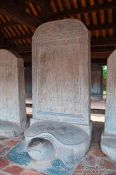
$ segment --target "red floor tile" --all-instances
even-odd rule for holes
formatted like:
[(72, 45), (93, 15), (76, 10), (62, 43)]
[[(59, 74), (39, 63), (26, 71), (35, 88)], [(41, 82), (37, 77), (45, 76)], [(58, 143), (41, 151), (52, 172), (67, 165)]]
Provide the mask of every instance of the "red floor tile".
[(109, 160), (102, 160), (100, 164), (100, 166), (104, 168), (105, 169), (113, 169), (111, 170), (115, 169), (116, 171), (116, 163), (112, 162)]
[(16, 140), (9, 140), (11, 141), (6, 141), (5, 143), (8, 147), (12, 147), (16, 145), (16, 144), (20, 142)]
[(6, 167), (4, 170), (4, 171), (12, 174), (13, 175), (20, 175), (20, 174), (23, 170), (24, 169), (18, 166), (12, 165), (13, 166)]
[(29, 170), (25, 170), (19, 175), (40, 175), (42, 174)]
[(77, 166), (76, 170), (81, 171), (83, 171), (84, 167), (82, 163), (81, 163)]
[(0, 161), (0, 169), (2, 169), (9, 165), (9, 161), (5, 159), (1, 158)]
[(4, 146), (0, 144), (0, 152), (2, 152), (2, 149), (3, 151)]

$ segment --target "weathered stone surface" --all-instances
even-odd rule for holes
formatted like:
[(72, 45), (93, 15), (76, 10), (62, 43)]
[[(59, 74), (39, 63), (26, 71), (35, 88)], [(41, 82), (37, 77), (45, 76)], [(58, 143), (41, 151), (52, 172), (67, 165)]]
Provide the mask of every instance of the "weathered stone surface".
[[(68, 167), (70, 172), (69, 174), (73, 173), (75, 165), (79, 163), (80, 159), (84, 156), (87, 151), (89, 147), (91, 135), (90, 116), (90, 80), (89, 82), (90, 74), (90, 58), (89, 35), (88, 31), (84, 25), (80, 21), (71, 19), (62, 20), (46, 23), (40, 26), (36, 31), (33, 37), (32, 43), (33, 47), (32, 54), (33, 57), (32, 62), (32, 82), (33, 90), (32, 88), (33, 110), (33, 118), (31, 123), (31, 127), (27, 129), (25, 133), (25, 137), (27, 148), (29, 154), (34, 160), (41, 161), (38, 168), (35, 164), (30, 166), (46, 174), (50, 174), (50, 172), (56, 171), (60, 174), (63, 174), (64, 169)], [(58, 166), (56, 170), (54, 170), (55, 166)], [(51, 154), (51, 157), (46, 150)], [(32, 122), (36, 122), (33, 125)]]
[[(82, 160), (78, 166), (77, 167), (74, 174), (72, 175), (88, 175), (88, 173), (92, 175), (116, 175), (116, 163), (112, 161), (106, 156), (101, 152), (100, 145), (99, 146), (100, 141), (101, 133), (103, 129), (103, 122), (94, 122), (93, 125), (94, 125), (93, 128), (92, 137), (93, 137), (90, 149), (86, 156), (84, 156)], [(0, 158), (0, 163), (4, 162), (3, 161), (3, 159), (8, 159), (11, 166), (15, 164), (19, 164), (17, 165), (24, 168), (24, 171), (19, 175), (43, 175), (43, 173), (37, 173), (33, 171), (33, 167), (29, 167), (29, 161), (26, 165), (24, 162), (24, 158), (27, 163), (28, 158), (27, 156), (25, 153), (23, 158), (22, 156), (25, 150), (19, 145), (23, 143), (19, 139), (19, 144), (14, 147), (15, 146), (10, 147), (10, 151), (11, 152), (7, 153), (13, 156), (4, 156), (1, 160)], [(3, 149), (4, 149), (9, 146), (9, 138), (8, 140), (4, 139), (6, 140), (0, 140), (0, 148), (2, 145)], [(69, 175), (70, 173), (68, 171), (63, 173), (58, 173), (54, 171), (52, 171), (54, 175)], [(37, 165), (37, 161), (31, 160), (33, 161), (33, 165), (36, 165), (36, 167), (39, 167), (41, 162), (39, 162), (39, 160)], [(4, 171), (4, 167), (0, 172), (6, 175), (6, 174)], [(14, 138), (11, 142), (14, 140), (14, 142), (18, 140), (18, 139)], [(21, 163), (17, 162), (17, 158), (18, 160), (19, 158)], [(14, 159), (10, 157), (14, 156)], [(30, 169), (32, 170), (26, 170), (29, 168)], [(8, 142), (8, 146), (7, 144)], [(11, 153), (12, 151), (12, 155)], [(25, 158), (27, 157), (27, 159)], [(7, 167), (7, 164), (6, 165)]]
[(48, 119), (58, 121), (65, 121), (71, 123), (82, 124), (89, 125), (90, 110), (89, 101), (90, 90), (89, 86), (90, 82), (89, 80), (90, 64), (90, 56), (89, 35), (87, 30), (85, 26), (81, 22), (77, 20), (70, 19), (68, 20), (64, 20), (47, 23), (40, 26), (36, 31), (33, 37), (33, 58), (32, 62), (33, 92), (33, 118), (38, 119)]
[(24, 84), (24, 69), (23, 60), (19, 58), (18, 59), (15, 55), (8, 51), (3, 49), (1, 49), (0, 52), (0, 135), (6, 136), (7, 137), (19, 134), (19, 133), (24, 131), (25, 126), (26, 122), (25, 101)]
[(105, 123), (105, 133), (112, 134), (116, 134), (116, 50), (109, 56), (108, 61), (108, 69), (107, 86), (107, 93), (106, 106)]
[(112, 160), (116, 161), (116, 50), (109, 56), (108, 61), (108, 69), (107, 86), (107, 91), (106, 106), (105, 123), (105, 127), (104, 131), (102, 135), (101, 141), (101, 145), (103, 152), (109, 156)]
[[(50, 160), (56, 159), (63, 160), (61, 161), (65, 164), (67, 164), (74, 161), (78, 163), (78, 159), (84, 155), (82, 154), (85, 154), (89, 146), (90, 138), (86, 132), (78, 127), (65, 123), (49, 121), (42, 121), (44, 122), (39, 122), (33, 125), (32, 126), (30, 130), (30, 128), (26, 130), (25, 134), (26, 136), (26, 141), (29, 142), (28, 148), (28, 152), (31, 157), (36, 160), (43, 160), (45, 161), (49, 159)], [(30, 142), (30, 136), (32, 140)], [(85, 143), (86, 141), (86, 145)]]

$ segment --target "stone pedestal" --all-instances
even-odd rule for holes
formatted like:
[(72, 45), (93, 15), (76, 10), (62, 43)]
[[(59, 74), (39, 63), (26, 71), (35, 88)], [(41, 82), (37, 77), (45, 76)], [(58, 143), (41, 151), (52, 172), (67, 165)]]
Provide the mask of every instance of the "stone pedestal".
[[(38, 163), (41, 159), (44, 166), (38, 165), (37, 170), (38, 170), (44, 173), (50, 174), (49, 168), (52, 167), (54, 160), (60, 160), (67, 166), (71, 165), (71, 166), (80, 161), (87, 151), (89, 147), (91, 135), (90, 116), (90, 46), (89, 35), (88, 31), (84, 25), (80, 21), (71, 19), (65, 20), (60, 20), (43, 24), (36, 30), (32, 40), (33, 49), (32, 52), (32, 84), (33, 114), (33, 118), (31, 121), (31, 127), (27, 129), (25, 133), (25, 137), (27, 145), (28, 152), (34, 160), (35, 159)], [(51, 157), (44, 154), (47, 148), (51, 150)], [(51, 158), (52, 152), (54, 156), (52, 161)], [(74, 133), (74, 137), (70, 138)], [(74, 141), (78, 139), (78, 143)], [(39, 156), (34, 156), (37, 154)]]
[(116, 161), (116, 50), (109, 56), (108, 61), (108, 70), (107, 85), (107, 89), (106, 106), (105, 122), (105, 126), (104, 131), (101, 138), (101, 147), (104, 153), (109, 156), (112, 160)]
[(20, 133), (24, 132), (25, 127), (26, 123), (25, 101), (24, 84), (24, 68), (23, 61), (21, 58), (17, 58), (15, 55), (8, 51), (3, 49), (1, 49), (0, 52), (0, 135), (3, 136), (7, 137), (19, 135)]

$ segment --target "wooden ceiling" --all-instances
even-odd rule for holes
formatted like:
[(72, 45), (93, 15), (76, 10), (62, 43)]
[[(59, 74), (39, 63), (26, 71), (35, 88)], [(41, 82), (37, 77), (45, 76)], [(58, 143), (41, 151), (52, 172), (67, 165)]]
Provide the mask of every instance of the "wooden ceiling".
[(48, 21), (58, 20), (59, 19), (72, 18), (81, 20), (87, 27), (91, 33), (91, 43), (92, 59), (96, 60), (99, 62), (105, 60), (108, 56), (116, 47), (116, 0), (0, 0), (0, 48), (6, 48), (16, 52), (23, 57), (26, 64), (31, 64), (31, 42), (32, 36), (36, 28), (41, 24)]

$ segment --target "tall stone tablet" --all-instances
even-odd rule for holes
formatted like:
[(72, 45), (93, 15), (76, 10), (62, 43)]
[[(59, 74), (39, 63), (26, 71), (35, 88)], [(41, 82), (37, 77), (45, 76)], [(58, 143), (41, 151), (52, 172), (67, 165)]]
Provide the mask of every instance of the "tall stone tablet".
[[(54, 162), (61, 161), (57, 164), (63, 164), (70, 169), (75, 164), (84, 156), (89, 147), (91, 135), (90, 118), (90, 52), (89, 33), (85, 26), (80, 21), (72, 19), (65, 20), (60, 20), (43, 24), (35, 31), (32, 41), (32, 88), (33, 110), (33, 118), (31, 121), (31, 127), (27, 129), (25, 133), (25, 137), (27, 145), (27, 150), (30, 157), (38, 162), (38, 166), (33, 168), (41, 172), (46, 174), (50, 174), (50, 171), (54, 171), (54, 167), (51, 165), (55, 166)], [(57, 174), (64, 174), (60, 166)]]
[(109, 56), (108, 61), (108, 69), (107, 86), (107, 92), (106, 105), (105, 122), (105, 126), (103, 134), (102, 133), (101, 145), (103, 152), (108, 155), (111, 159), (116, 161), (116, 50)]
[(0, 52), (0, 135), (8, 137), (17, 135), (24, 131), (25, 126), (26, 122), (25, 104), (25, 100), (24, 81), (24, 69), (23, 60), (19, 58), (18, 58), (13, 54), (7, 50), (1, 49)]
[(90, 109), (89, 103), (90, 89), (89, 73), (90, 71), (90, 51), (89, 34), (85, 26), (77, 20), (65, 20), (52, 22), (42, 25), (37, 29), (33, 37), (33, 52), (32, 50), (33, 58), (32, 63), (33, 99), (33, 118), (36, 119), (46, 120), (47, 119), (58, 121), (63, 121), (71, 123), (82, 124), (89, 125)]

